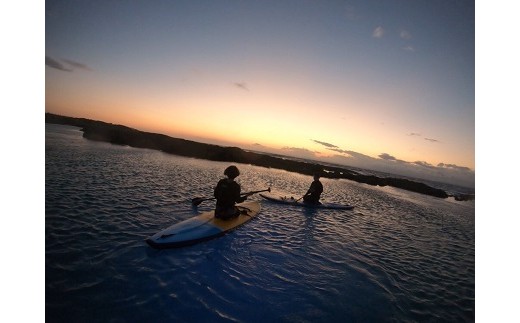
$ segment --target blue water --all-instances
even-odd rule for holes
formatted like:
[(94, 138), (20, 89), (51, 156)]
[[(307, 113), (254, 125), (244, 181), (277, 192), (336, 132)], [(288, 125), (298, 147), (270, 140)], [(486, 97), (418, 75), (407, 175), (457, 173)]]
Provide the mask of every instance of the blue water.
[[(228, 163), (213, 162), (170, 155), (157, 151), (118, 146), (85, 140), (78, 128), (46, 124), (45, 179), (45, 250), (46, 322), (340, 322), (475, 321), (475, 201), (459, 202), (452, 199), (440, 199), (388, 187), (380, 188), (345, 180), (322, 179), (324, 201), (356, 205), (354, 211), (312, 210), (285, 207), (262, 200), (262, 210), (258, 217), (225, 236), (182, 249), (154, 250), (143, 241), (148, 237), (172, 224), (213, 208), (213, 201), (205, 201), (198, 207), (192, 207), (190, 202), (193, 197), (211, 197), (213, 188)], [(309, 186), (313, 178), (284, 171), (238, 164), (242, 174), (238, 179), (244, 191), (259, 190), (270, 187), (276, 192), (298, 198)]]

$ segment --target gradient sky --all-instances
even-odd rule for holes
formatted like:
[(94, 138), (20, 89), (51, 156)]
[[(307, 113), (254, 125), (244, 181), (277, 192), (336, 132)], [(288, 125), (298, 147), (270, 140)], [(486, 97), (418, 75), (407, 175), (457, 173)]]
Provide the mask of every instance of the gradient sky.
[(45, 111), (63, 115), (101, 120), (177, 137), (309, 158), (470, 186), (474, 186), (475, 152), (475, 9), (473, 1), (436, 0), (320, 1), (114, 1), (47, 1), (45, 11)]

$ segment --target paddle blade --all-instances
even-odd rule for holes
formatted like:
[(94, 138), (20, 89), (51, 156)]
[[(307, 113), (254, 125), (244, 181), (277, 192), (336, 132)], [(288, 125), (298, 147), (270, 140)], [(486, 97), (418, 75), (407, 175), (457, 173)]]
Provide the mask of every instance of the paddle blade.
[(205, 199), (197, 197), (198, 198), (193, 198), (192, 201), (192, 205), (197, 206), (201, 204)]

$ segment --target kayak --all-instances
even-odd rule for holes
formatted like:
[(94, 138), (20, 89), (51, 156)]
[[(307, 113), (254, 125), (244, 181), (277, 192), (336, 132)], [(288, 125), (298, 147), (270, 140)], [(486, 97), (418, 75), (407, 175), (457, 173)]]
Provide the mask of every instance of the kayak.
[(269, 194), (260, 194), (260, 196), (272, 202), (289, 205), (307, 207), (307, 208), (328, 209), (351, 210), (355, 207), (354, 206), (334, 203), (327, 203), (323, 202), (320, 204), (310, 204), (298, 201), (293, 198), (294, 197), (277, 196)]
[(151, 247), (159, 249), (168, 248), (173, 248), (186, 246), (218, 237), (246, 223), (256, 216), (260, 211), (260, 203), (255, 201), (241, 203), (236, 205), (242, 213), (238, 217), (227, 220), (219, 219), (214, 217), (214, 210), (201, 213), (201, 214), (175, 224), (153, 235), (145, 240)]

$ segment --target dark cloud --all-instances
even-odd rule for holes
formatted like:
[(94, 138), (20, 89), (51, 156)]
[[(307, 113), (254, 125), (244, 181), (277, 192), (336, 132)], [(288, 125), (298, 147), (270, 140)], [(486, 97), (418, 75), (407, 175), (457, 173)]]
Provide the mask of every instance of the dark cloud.
[(352, 151), (343, 150), (343, 153), (347, 154), (353, 157), (354, 158), (361, 160), (375, 160), (373, 157), (356, 152)]
[(329, 148), (327, 149), (333, 151), (343, 154), (350, 154), (350, 151), (341, 149), (339, 148)]
[(386, 153), (383, 153), (378, 156), (378, 157), (384, 160), (391, 160), (396, 161), (397, 159), (393, 156), (390, 155)]
[[(467, 167), (462, 167), (452, 164), (441, 163), (434, 165), (424, 161), (407, 162), (399, 159), (387, 153), (382, 153), (377, 157), (368, 156), (354, 151), (337, 148), (326, 148), (329, 150), (337, 153), (330, 156), (323, 156), (316, 152), (304, 148), (290, 147), (286, 146), (281, 149), (274, 149), (269, 152), (285, 156), (291, 156), (311, 160), (321, 160), (333, 164), (355, 167), (357, 172), (365, 173), (363, 170), (370, 170), (381, 171), (387, 173), (401, 175), (421, 179), (427, 179), (470, 187), (474, 187), (474, 171)], [(265, 147), (258, 147), (262, 150), (265, 151)]]
[[(410, 136), (420, 137), (423, 136), (419, 133), (412, 132), (407, 135)], [(430, 138), (425, 138), (423, 139), (431, 142), (440, 142), (439, 140)]]
[(45, 59), (45, 65), (59, 70), (68, 72), (72, 72), (72, 69), (68, 68), (61, 63), (56, 60), (53, 59), (53, 58), (46, 56)]
[(76, 69), (88, 70), (88, 71), (92, 70), (87, 65), (71, 60), (65, 59), (61, 59), (61, 62), (55, 59), (48, 56), (45, 56), (46, 60), (45, 62), (46, 66), (67, 72), (71, 72)]
[(338, 146), (328, 143), (316, 140), (311, 139), (313, 142), (314, 140), (314, 142), (327, 147), (330, 148), (339, 148)]
[(82, 63), (81, 63), (66, 59), (61, 59), (65, 62), (74, 68), (86, 70), (90, 71), (91, 69), (86, 65)]
[(238, 88), (242, 90), (249, 91), (249, 89), (246, 83), (244, 82), (234, 82), (233, 85)]

